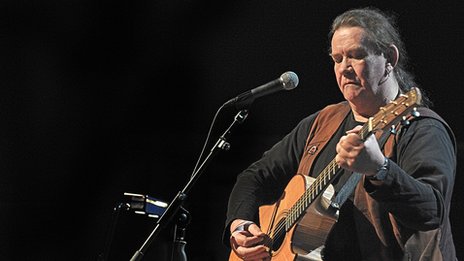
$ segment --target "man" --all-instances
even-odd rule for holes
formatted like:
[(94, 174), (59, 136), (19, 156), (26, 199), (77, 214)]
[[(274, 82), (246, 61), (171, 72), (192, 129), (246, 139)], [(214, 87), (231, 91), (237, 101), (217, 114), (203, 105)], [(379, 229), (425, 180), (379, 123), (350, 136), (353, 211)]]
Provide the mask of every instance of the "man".
[[(330, 55), (333, 60), (336, 80), (346, 102), (326, 107), (302, 120), (291, 132), (239, 175), (230, 197), (226, 223), (225, 239), (232, 246), (231, 259), (256, 260), (269, 260), (271, 255), (278, 255), (280, 245), (269, 244), (271, 231), (261, 231), (259, 207), (277, 202), (289, 182), (296, 173), (317, 177), (332, 160), (343, 172), (330, 181), (335, 189), (335, 195), (342, 195), (341, 190), (348, 187), (348, 196), (342, 201), (336, 220), (320, 250), (319, 256), (324, 260), (456, 260), (455, 251), (449, 219), (450, 205), (456, 171), (456, 149), (454, 135), (445, 121), (428, 107), (430, 103), (422, 91), (421, 116), (413, 119), (398, 129), (396, 136), (376, 135), (362, 136), (362, 126), (384, 106), (416, 87), (413, 77), (406, 69), (406, 52), (393, 20), (376, 8), (361, 8), (347, 11), (334, 19), (329, 36), (331, 42)], [(319, 115), (338, 115), (345, 110), (343, 117), (331, 117), (329, 122)], [(314, 125), (324, 126), (324, 131), (314, 131)], [(348, 179), (358, 177), (350, 189)], [(320, 137), (332, 133), (327, 140)], [(314, 249), (302, 249), (310, 252)]]

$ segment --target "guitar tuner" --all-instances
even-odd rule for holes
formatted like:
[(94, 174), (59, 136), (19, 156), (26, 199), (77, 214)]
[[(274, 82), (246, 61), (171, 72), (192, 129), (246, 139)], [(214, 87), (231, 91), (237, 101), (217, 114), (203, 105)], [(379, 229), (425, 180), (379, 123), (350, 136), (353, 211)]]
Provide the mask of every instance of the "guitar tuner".
[(420, 116), (420, 112), (418, 111), (416, 107), (414, 107), (412, 113), (411, 111), (411, 115), (415, 118), (418, 118)]
[(396, 126), (394, 125), (393, 124), (390, 128), (390, 133), (394, 135), (398, 134), (397, 133)]
[(411, 123), (410, 122), (405, 115), (404, 117), (403, 115), (401, 122), (401, 123), (403, 126), (407, 126)]

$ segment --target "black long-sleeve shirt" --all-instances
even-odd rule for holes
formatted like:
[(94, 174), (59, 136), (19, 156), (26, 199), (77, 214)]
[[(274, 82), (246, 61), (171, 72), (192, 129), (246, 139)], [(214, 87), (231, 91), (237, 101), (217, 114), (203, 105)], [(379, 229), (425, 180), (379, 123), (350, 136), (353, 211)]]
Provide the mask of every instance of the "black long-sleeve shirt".
[[(446, 251), (445, 256), (453, 257), (455, 251), (449, 221), (449, 211), (456, 167), (456, 156), (454, 136), (442, 122), (434, 118), (420, 117), (402, 130), (387, 176), (381, 187), (375, 187), (365, 180), (364, 186), (372, 198), (377, 201), (404, 226), (414, 231), (424, 231), (441, 227), (442, 238), (439, 243), (442, 251)], [(233, 220), (238, 218), (258, 222), (258, 206), (274, 203), (280, 196), (288, 182), (296, 174), (310, 128), (317, 114), (317, 112), (305, 118), (288, 134), (279, 142), (263, 154), (263, 157), (252, 164), (240, 174), (230, 196), (226, 222), (225, 238), (228, 238), (228, 227)], [(357, 258), (361, 256), (367, 260), (376, 256), (371, 249), (363, 249), (364, 244), (358, 244), (363, 240), (378, 240), (367, 222), (363, 222), (350, 201), (341, 208), (339, 220), (328, 239), (333, 241), (326, 244), (336, 252), (342, 252), (347, 259), (347, 252)], [(343, 123), (314, 163), (310, 176), (316, 176), (335, 156), (335, 145), (344, 133), (360, 123), (354, 121), (351, 113)], [(351, 173), (347, 171), (333, 183), (337, 192)], [(402, 255), (394, 252), (393, 256)]]

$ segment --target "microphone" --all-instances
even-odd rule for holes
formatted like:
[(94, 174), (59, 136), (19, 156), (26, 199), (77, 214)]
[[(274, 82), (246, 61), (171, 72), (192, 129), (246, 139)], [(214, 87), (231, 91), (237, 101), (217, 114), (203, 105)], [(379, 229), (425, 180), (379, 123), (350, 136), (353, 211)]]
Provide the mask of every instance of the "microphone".
[(229, 107), (227, 106), (235, 105), (237, 109), (243, 108), (249, 106), (255, 99), (278, 91), (285, 90), (291, 90), (297, 87), (299, 80), (297, 75), (294, 72), (288, 71), (283, 73), (279, 78), (250, 90), (243, 93), (227, 101), (224, 105), (224, 107)]

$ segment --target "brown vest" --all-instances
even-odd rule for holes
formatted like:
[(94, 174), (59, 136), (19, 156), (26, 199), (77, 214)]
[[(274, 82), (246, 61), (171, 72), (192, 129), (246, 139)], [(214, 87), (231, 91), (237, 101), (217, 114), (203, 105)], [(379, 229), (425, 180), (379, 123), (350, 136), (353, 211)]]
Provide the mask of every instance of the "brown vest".
[[(439, 236), (439, 229), (423, 232), (418, 232), (414, 235), (415, 231), (409, 231), (402, 228), (398, 225), (393, 216), (381, 208), (377, 202), (371, 198), (364, 188), (363, 184), (365, 180), (361, 179), (355, 190), (354, 204), (364, 215), (370, 221), (383, 245), (388, 247), (393, 245), (398, 246), (406, 252), (412, 253), (412, 256), (428, 255), (435, 258), (431, 260), (442, 260), (438, 245), (432, 247), (424, 245), (430, 243), (434, 238)], [(320, 111), (311, 127), (297, 172), (298, 174), (309, 175), (314, 161), (322, 149), (336, 132), (345, 118), (349, 115), (350, 108), (347, 102), (341, 102), (341, 103), (330, 105)], [(384, 145), (382, 150), (387, 157), (392, 157), (394, 153), (394, 149), (397, 142), (395, 135), (390, 135)], [(451, 135), (453, 135), (445, 121), (433, 111), (426, 108), (420, 107), (419, 110), (421, 116), (430, 117), (440, 120), (447, 127)], [(406, 249), (409, 238), (417, 238), (418, 243), (414, 242), (414, 249)], [(439, 240), (435, 240), (435, 244), (438, 244)], [(394, 231), (392, 233), (386, 231)]]
[(306, 142), (305, 148), (297, 172), (298, 174), (309, 175), (313, 163), (317, 156), (337, 130), (342, 122), (347, 116), (350, 111), (350, 108), (347, 102), (341, 102), (341, 103), (330, 105), (321, 110), (314, 120)]

